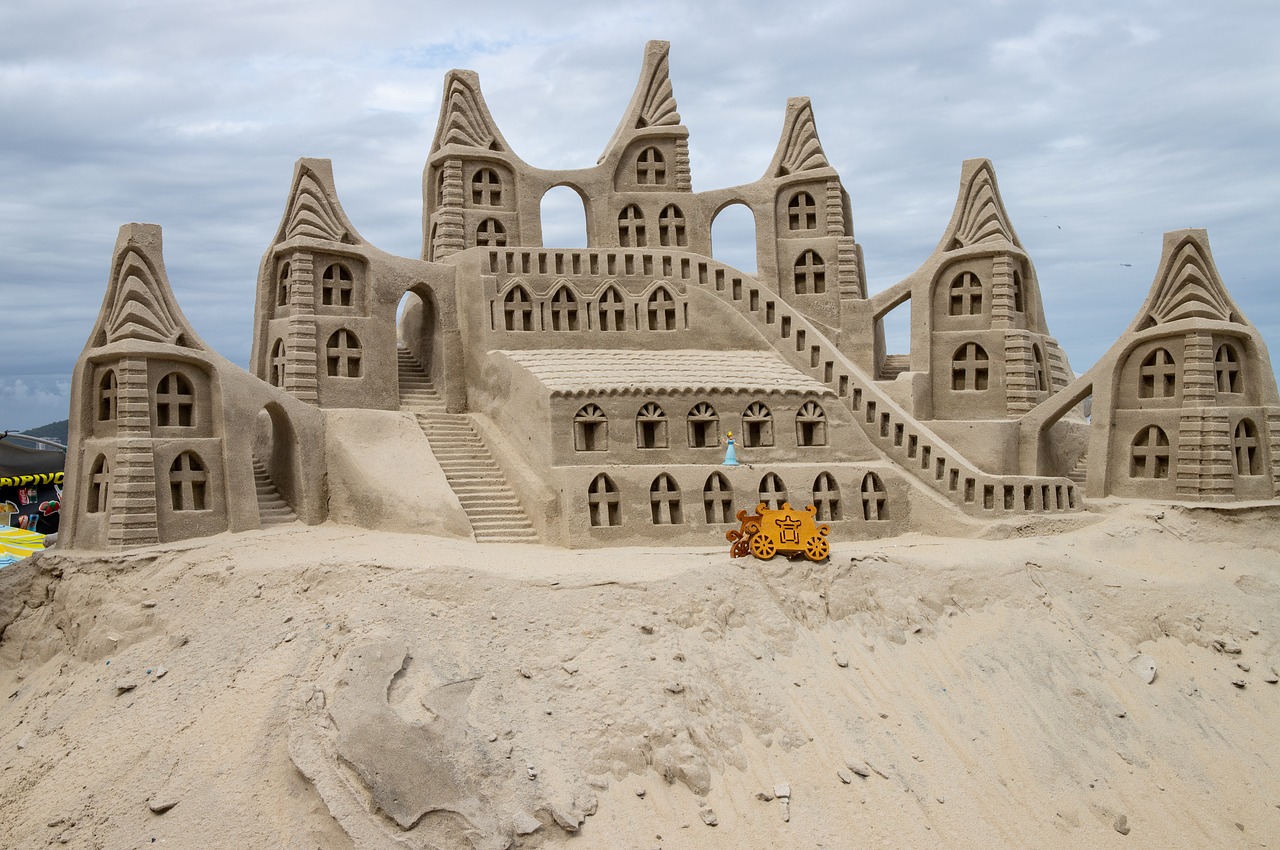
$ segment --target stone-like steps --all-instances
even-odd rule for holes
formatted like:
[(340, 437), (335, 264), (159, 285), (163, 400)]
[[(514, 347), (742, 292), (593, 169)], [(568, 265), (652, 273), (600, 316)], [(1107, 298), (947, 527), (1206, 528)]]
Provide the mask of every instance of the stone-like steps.
[(891, 354), (886, 355), (880, 369), (880, 380), (895, 380), (900, 374), (909, 370), (910, 366), (910, 354)]
[(429, 441), (433, 452), (470, 523), (477, 542), (532, 543), (538, 540), (535, 529), (486, 445), (466, 415), (449, 413), (429, 377), (408, 351), (400, 348), (398, 356), (401, 409), (412, 413)]
[(297, 522), (297, 515), (279, 493), (271, 479), (268, 469), (262, 461), (255, 457), (251, 460), (255, 481), (255, 489), (259, 510), (260, 526), (265, 528)]

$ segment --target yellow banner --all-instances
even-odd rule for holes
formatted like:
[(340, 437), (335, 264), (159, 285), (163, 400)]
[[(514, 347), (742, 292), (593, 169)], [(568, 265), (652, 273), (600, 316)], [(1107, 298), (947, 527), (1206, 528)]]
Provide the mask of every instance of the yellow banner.
[(35, 486), (51, 484), (63, 484), (65, 472), (58, 472), (6, 477), (0, 477), (0, 487), (12, 487)]

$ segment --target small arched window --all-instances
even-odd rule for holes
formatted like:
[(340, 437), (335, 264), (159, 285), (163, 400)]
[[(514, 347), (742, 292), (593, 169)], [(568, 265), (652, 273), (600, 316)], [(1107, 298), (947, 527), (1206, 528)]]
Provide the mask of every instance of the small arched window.
[(322, 278), (322, 305), (348, 307), (352, 305), (353, 282), (352, 271), (343, 263), (334, 263), (325, 268)]
[(665, 161), (661, 152), (658, 148), (651, 146), (643, 149), (638, 156), (636, 164), (636, 180), (639, 185), (662, 185), (667, 182)]
[(1149, 353), (1143, 361), (1140, 371), (1139, 398), (1174, 398), (1177, 393), (1177, 366), (1170, 352), (1164, 348), (1157, 348)]
[(805, 402), (798, 411), (796, 417), (796, 425), (797, 445), (802, 447), (817, 446), (823, 446), (827, 444), (827, 423), (824, 409), (815, 401), (810, 400)]
[(269, 373), (269, 383), (273, 386), (282, 387), (285, 379), (287, 359), (285, 351), (285, 344), (283, 339), (277, 339), (272, 346), (268, 367)]
[(984, 286), (980, 278), (971, 271), (963, 271), (952, 280), (949, 290), (949, 312), (950, 316), (979, 315), (983, 313), (983, 304)]
[(643, 405), (636, 414), (637, 447), (643, 449), (668, 448), (667, 420), (665, 412), (661, 406), (656, 403), (651, 402)]
[(552, 331), (574, 331), (579, 330), (579, 302), (573, 291), (565, 285), (558, 288), (551, 299), (551, 317)]
[(651, 515), (652, 523), (657, 525), (682, 523), (681, 494), (679, 486), (669, 474), (663, 473), (655, 478), (650, 488)]
[(1256, 425), (1248, 418), (1242, 420), (1237, 424), (1234, 434), (1234, 447), (1236, 474), (1242, 476), (1250, 476), (1262, 474), (1261, 456)]
[(171, 506), (174, 511), (206, 511), (206, 491), (208, 480), (208, 474), (199, 456), (191, 451), (184, 451), (177, 456), (170, 468), (169, 477), (171, 500)]
[(342, 327), (330, 336), (326, 344), (327, 374), (332, 377), (359, 378), (362, 372), (362, 351), (360, 342), (355, 333)]
[(673, 247), (687, 246), (687, 240), (685, 226), (685, 219), (680, 208), (674, 204), (669, 204), (660, 211), (658, 222), (659, 242), (660, 246)]
[(688, 443), (690, 447), (698, 448), (705, 447), (714, 447), (719, 445), (719, 420), (717, 412), (711, 404), (704, 402), (700, 402), (691, 409), (687, 417), (688, 429)]
[(115, 371), (108, 368), (103, 374), (99, 382), (98, 391), (98, 421), (114, 421), (118, 414), (118, 386)]
[(780, 510), (783, 503), (788, 501), (787, 489), (783, 481), (777, 474), (771, 472), (765, 474), (761, 480), (758, 493), (759, 501), (771, 510)]
[(105, 455), (99, 454), (95, 460), (90, 470), (89, 480), (90, 484), (87, 504), (86, 508), (88, 513), (107, 513), (111, 478), (110, 463)]
[(643, 213), (637, 205), (632, 204), (625, 207), (619, 215), (618, 223), (619, 235), (619, 246), (624, 247), (647, 247), (647, 239)]
[(1037, 391), (1042, 392), (1048, 392), (1048, 382), (1047, 371), (1044, 356), (1039, 345), (1033, 345), (1034, 373), (1034, 379)]
[(533, 331), (533, 304), (528, 292), (522, 285), (517, 284), (510, 289), (504, 297), (503, 308), (505, 329), (509, 331)]
[(606, 451), (608, 447), (608, 420), (603, 410), (597, 404), (588, 404), (579, 409), (574, 419), (574, 442), (576, 451)]
[(648, 300), (647, 306), (648, 324), (649, 330), (673, 331), (677, 329), (677, 317), (676, 302), (670, 293), (665, 287), (659, 286), (653, 291)]
[(625, 300), (617, 288), (609, 285), (602, 293), (598, 301), (598, 326), (601, 331), (620, 331), (625, 330), (626, 318)]
[(1215, 371), (1217, 391), (1223, 394), (1238, 394), (1243, 392), (1243, 383), (1240, 356), (1236, 348), (1232, 344), (1224, 343), (1217, 348), (1215, 355)]
[(871, 521), (887, 520), (889, 518), (887, 494), (886, 488), (879, 476), (872, 472), (868, 472), (863, 478), (860, 489), (864, 520)]
[(156, 424), (161, 427), (190, 427), (194, 425), (194, 413), (195, 397), (190, 381), (179, 372), (172, 372), (162, 377), (157, 385), (155, 402)]
[(709, 524), (729, 523), (733, 521), (733, 493), (731, 484), (721, 472), (713, 472), (706, 480), (703, 490), (704, 512), (705, 521)]
[(617, 486), (608, 475), (601, 473), (594, 478), (588, 488), (589, 518), (591, 527), (612, 527), (621, 525), (620, 496)]
[(822, 472), (816, 478), (813, 485), (813, 503), (817, 510), (814, 518), (820, 521), (836, 521), (841, 519), (840, 492), (838, 484), (835, 479), (830, 473)]
[(507, 243), (507, 237), (505, 228), (501, 222), (494, 218), (486, 218), (478, 224), (474, 243), (478, 246), (493, 247), (505, 247)]
[(806, 230), (814, 230), (817, 226), (816, 216), (817, 208), (813, 197), (808, 191), (799, 191), (793, 195), (788, 203), (788, 226), (791, 231)]
[(815, 251), (810, 249), (803, 252), (796, 261), (794, 267), (794, 285), (796, 294), (820, 294), (825, 292), (825, 263), (819, 254)]
[(952, 356), (952, 388), (957, 391), (979, 391), (988, 389), (989, 379), (989, 360), (984, 348), (976, 343), (970, 342), (959, 347)]
[(281, 267), (278, 278), (277, 289), (277, 306), (287, 306), (289, 298), (290, 263), (286, 262)]
[(1165, 479), (1169, 477), (1171, 449), (1167, 433), (1157, 425), (1150, 425), (1140, 430), (1136, 435), (1131, 446), (1131, 459), (1130, 478)]
[(502, 201), (502, 188), (501, 181), (497, 173), (492, 168), (480, 168), (472, 179), (472, 201), (474, 205), (489, 206), (499, 206)]
[(763, 402), (756, 401), (750, 404), (743, 413), (742, 420), (743, 424), (742, 443), (743, 447), (772, 447), (774, 443), (773, 423), (771, 411)]
[(1014, 310), (1019, 313), (1024, 312), (1024, 292), (1022, 279), (1019, 270), (1014, 269), (1012, 273), (1012, 278), (1014, 302)]

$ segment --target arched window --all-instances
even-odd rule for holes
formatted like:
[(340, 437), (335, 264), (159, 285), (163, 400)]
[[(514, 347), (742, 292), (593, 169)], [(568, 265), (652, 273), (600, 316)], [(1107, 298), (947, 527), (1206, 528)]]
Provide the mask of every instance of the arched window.
[(742, 443), (743, 447), (772, 447), (774, 443), (773, 423), (770, 409), (762, 402), (757, 401), (750, 404), (743, 413), (742, 420), (743, 424)]
[(651, 485), (650, 491), (651, 513), (652, 523), (656, 525), (669, 524), (682, 524), (682, 518), (680, 488), (673, 478), (668, 473), (662, 473), (656, 477)]
[(637, 440), (637, 447), (643, 449), (668, 448), (667, 418), (664, 410), (658, 404), (650, 402), (641, 407), (636, 416)]
[(590, 525), (594, 527), (609, 527), (621, 525), (620, 498), (617, 486), (608, 475), (601, 473), (594, 478), (588, 488), (588, 496)]
[(1154, 424), (1139, 430), (1132, 443), (1130, 477), (1135, 478), (1158, 479), (1168, 479), (1171, 453), (1169, 440), (1164, 430)]
[(619, 216), (619, 243), (621, 247), (646, 247), (647, 239), (643, 215), (639, 207), (633, 204), (624, 208)]
[(770, 510), (780, 510), (783, 503), (789, 501), (786, 487), (782, 480), (777, 474), (771, 472), (765, 474), (761, 480), (758, 493), (760, 503), (764, 503)]
[(1237, 475), (1246, 476), (1258, 475), (1262, 474), (1261, 459), (1256, 427), (1250, 419), (1243, 419), (1237, 424), (1234, 434), (1234, 450)]
[(1220, 393), (1238, 394), (1243, 392), (1243, 383), (1241, 372), (1240, 356), (1233, 345), (1225, 343), (1218, 347), (1215, 356), (1215, 370), (1217, 390)]
[(599, 329), (603, 331), (620, 331), (625, 330), (626, 311), (624, 298), (617, 288), (613, 286), (608, 286), (599, 297), (598, 306)]
[(638, 156), (636, 164), (636, 180), (639, 185), (661, 185), (667, 183), (665, 161), (661, 152), (658, 148), (650, 146), (643, 149)]
[(579, 309), (578, 300), (571, 289), (566, 285), (556, 290), (551, 301), (551, 317), (552, 331), (574, 331), (579, 330)]
[(352, 305), (353, 280), (351, 271), (344, 263), (334, 263), (325, 268), (322, 278), (322, 305), (348, 307)]
[(660, 211), (658, 222), (659, 242), (660, 246), (686, 246), (687, 242), (684, 217), (680, 208), (674, 204), (669, 204)]
[(815, 518), (820, 521), (836, 521), (842, 518), (841, 512), (839, 487), (834, 477), (826, 472), (822, 472), (816, 478), (813, 485), (813, 503), (817, 509)]
[(157, 385), (155, 404), (157, 425), (163, 427), (177, 426), (182, 427), (191, 427), (194, 423), (194, 405), (195, 397), (190, 383), (185, 376), (177, 372), (171, 372), (161, 378)]
[(90, 482), (88, 502), (86, 508), (88, 513), (105, 513), (108, 509), (108, 503), (111, 480), (110, 464), (105, 455), (100, 454), (95, 460), (91, 468), (89, 478)]
[(329, 337), (326, 346), (327, 374), (334, 377), (357, 378), (361, 376), (361, 346), (357, 336), (351, 331), (344, 328), (336, 331)]
[(953, 391), (978, 391), (987, 389), (989, 380), (989, 358), (983, 347), (971, 342), (960, 346), (953, 355), (952, 370), (952, 381)]
[(206, 488), (208, 480), (208, 474), (198, 455), (190, 451), (184, 451), (177, 456), (170, 468), (169, 479), (172, 510), (177, 511), (206, 511)]
[(812, 250), (805, 250), (796, 261), (794, 267), (794, 286), (796, 294), (820, 294), (825, 292), (825, 263), (819, 254)]
[(969, 271), (964, 271), (955, 277), (950, 284), (949, 314), (953, 316), (972, 315), (980, 315), (983, 310), (983, 300), (984, 286), (980, 278), (975, 274)]
[(281, 267), (278, 279), (277, 296), (277, 306), (285, 306), (288, 304), (289, 294), (290, 263), (286, 262)]
[(482, 168), (477, 171), (472, 180), (472, 200), (473, 204), (485, 206), (500, 206), (502, 198), (502, 192), (501, 181), (497, 173), (492, 168)]
[(269, 383), (273, 386), (282, 387), (285, 379), (287, 360), (285, 350), (285, 344), (283, 339), (277, 339), (272, 346), (269, 364)]
[(676, 302), (665, 287), (659, 286), (653, 291), (648, 300), (647, 310), (649, 330), (662, 330), (671, 331), (677, 329), (677, 319)]
[(523, 286), (517, 284), (510, 289), (505, 296), (503, 305), (505, 329), (509, 331), (533, 331), (533, 306), (531, 298)]
[(888, 511), (887, 492), (885, 486), (879, 476), (872, 472), (868, 472), (863, 478), (860, 489), (864, 520), (871, 521), (887, 520), (889, 516)]
[(804, 230), (814, 230), (817, 226), (816, 216), (817, 208), (813, 196), (805, 191), (800, 191), (793, 195), (788, 203), (788, 226), (791, 231)]
[(1140, 371), (1139, 398), (1154, 398), (1158, 397), (1169, 398), (1175, 397), (1177, 392), (1177, 366), (1170, 352), (1163, 348), (1157, 348), (1149, 353), (1143, 362)]
[(480, 222), (477, 227), (475, 240), (476, 246), (499, 247), (505, 247), (507, 243), (506, 230), (502, 223), (494, 218), (486, 218)]
[(1033, 345), (1034, 371), (1034, 378), (1036, 389), (1040, 392), (1046, 392), (1048, 388), (1047, 370), (1043, 354), (1039, 345)]
[(1014, 300), (1014, 310), (1019, 313), (1024, 312), (1024, 293), (1023, 284), (1020, 272), (1015, 268), (1012, 273), (1013, 292)]
[(703, 494), (705, 521), (709, 524), (728, 523), (733, 521), (733, 496), (732, 487), (727, 478), (721, 472), (714, 472), (707, 479), (704, 485)]
[(815, 446), (823, 446), (827, 444), (827, 428), (825, 412), (821, 406), (815, 401), (810, 400), (804, 403), (796, 415), (796, 423), (797, 445), (802, 447)]
[(586, 404), (578, 411), (574, 419), (574, 437), (575, 451), (605, 451), (608, 447), (608, 423), (606, 415), (600, 407), (594, 404)]
[(700, 402), (691, 409), (687, 417), (688, 431), (688, 443), (691, 448), (719, 446), (719, 420), (718, 415), (713, 406), (705, 402)]
[(98, 421), (114, 421), (118, 414), (118, 387), (117, 380), (114, 370), (108, 368), (103, 374), (99, 382), (98, 391)]

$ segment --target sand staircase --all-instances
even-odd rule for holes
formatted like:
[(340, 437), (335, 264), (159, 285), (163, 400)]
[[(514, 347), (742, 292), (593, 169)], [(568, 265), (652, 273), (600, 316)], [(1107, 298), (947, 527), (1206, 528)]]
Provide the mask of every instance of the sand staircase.
[(255, 456), (252, 461), (261, 528), (266, 528), (295, 522), (298, 518), (292, 509), (279, 493), (272, 480), (265, 464)]
[(880, 371), (880, 380), (894, 380), (902, 373), (910, 369), (910, 354), (891, 354), (885, 356)]
[(1072, 480), (1079, 487), (1083, 489), (1085, 485), (1087, 477), (1088, 459), (1087, 454), (1082, 454), (1071, 470), (1067, 472), (1066, 477)]
[(502, 472), (466, 414), (450, 414), (428, 375), (406, 349), (398, 349), (400, 409), (412, 413), (428, 439), (433, 452), (470, 522), (477, 542), (538, 542), (532, 524)]

